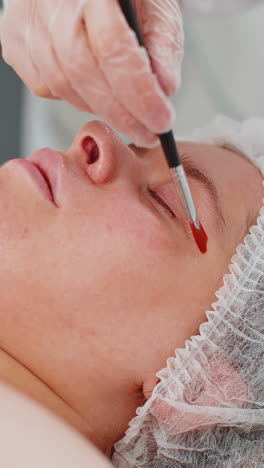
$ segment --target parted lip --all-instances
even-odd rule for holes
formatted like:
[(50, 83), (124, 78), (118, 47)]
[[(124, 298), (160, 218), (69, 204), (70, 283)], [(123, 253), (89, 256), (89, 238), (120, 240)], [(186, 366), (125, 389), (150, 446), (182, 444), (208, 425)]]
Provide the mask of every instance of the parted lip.
[(60, 189), (63, 167), (64, 169), (64, 160), (62, 154), (59, 153), (48, 148), (44, 148), (32, 153), (25, 159), (34, 164), (38, 170), (39, 170), (46, 182), (53, 200), (56, 206), (60, 206)]

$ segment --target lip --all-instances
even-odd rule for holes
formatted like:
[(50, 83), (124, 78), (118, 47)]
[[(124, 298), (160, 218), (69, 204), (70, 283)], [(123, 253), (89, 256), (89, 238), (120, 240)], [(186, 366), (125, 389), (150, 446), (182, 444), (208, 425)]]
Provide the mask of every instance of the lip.
[(34, 177), (35, 175), (35, 180), (38, 184), (46, 198), (53, 202), (56, 206), (60, 206), (60, 189), (62, 177), (62, 173), (64, 168), (64, 161), (63, 156), (59, 153), (48, 148), (43, 148), (29, 155), (24, 162), (30, 164), (29, 171)]
[(24, 159), (13, 159), (12, 162), (21, 167), (27, 172), (31, 179), (38, 188), (41, 193), (41, 194), (45, 196), (43, 197), (54, 204), (54, 201), (52, 193), (48, 183), (38, 168), (32, 163)]

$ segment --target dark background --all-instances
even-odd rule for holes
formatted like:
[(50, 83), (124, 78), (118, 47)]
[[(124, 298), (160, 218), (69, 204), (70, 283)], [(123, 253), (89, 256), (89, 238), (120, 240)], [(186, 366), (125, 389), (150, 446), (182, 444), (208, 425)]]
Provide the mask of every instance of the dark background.
[[(21, 112), (22, 82), (15, 73), (12, 68), (5, 64), (0, 53), (0, 164), (1, 164), (8, 159), (15, 158), (20, 156), (20, 126), (19, 124)], [(2, 0), (0, 0), (0, 7), (2, 7)]]

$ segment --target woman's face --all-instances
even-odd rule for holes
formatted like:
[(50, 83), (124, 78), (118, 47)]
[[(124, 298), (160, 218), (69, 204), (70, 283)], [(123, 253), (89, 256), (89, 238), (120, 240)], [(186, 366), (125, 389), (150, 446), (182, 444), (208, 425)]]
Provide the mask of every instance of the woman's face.
[[(0, 345), (50, 384), (55, 390), (64, 384), (64, 392), (70, 396), (78, 384), (80, 400), (85, 399), (87, 390), (96, 380), (98, 389), (95, 398), (108, 388), (108, 397), (123, 393), (144, 387), (146, 396), (156, 372), (165, 365), (167, 357), (174, 354), (174, 348), (183, 346), (185, 340), (198, 332), (199, 324), (205, 320), (205, 310), (209, 308), (236, 247), (246, 234), (247, 226), (258, 212), (262, 204), (263, 192), (261, 175), (246, 159), (230, 151), (207, 145), (192, 143), (178, 143), (179, 153), (183, 156), (199, 218), (208, 234), (208, 251), (206, 255), (200, 253), (186, 224), (179, 199), (160, 148), (153, 150), (140, 150), (132, 146), (128, 148), (106, 125), (95, 121), (82, 128), (68, 152), (52, 155), (60, 160), (60, 178), (56, 195), (56, 204), (46, 199), (17, 160), (11, 160), (0, 168), (0, 182), (1, 320)], [(124, 428), (136, 408), (127, 405)], [(93, 142), (99, 147), (97, 155)]]

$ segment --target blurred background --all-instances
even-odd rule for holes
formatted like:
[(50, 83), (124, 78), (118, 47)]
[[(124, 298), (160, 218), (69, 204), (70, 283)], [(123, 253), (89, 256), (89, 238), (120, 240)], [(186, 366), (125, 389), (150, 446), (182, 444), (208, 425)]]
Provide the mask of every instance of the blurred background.
[[(0, 53), (0, 164), (4, 162), (5, 160), (19, 155), (20, 147), (20, 131), (21, 111), (22, 89), (22, 84), (20, 80), (11, 68), (5, 64)], [(2, 7), (2, 1), (0, 0), (0, 7)]]
[[(198, 126), (202, 126), (218, 112), (239, 120), (254, 116), (264, 117), (264, 91), (263, 87), (264, 63), (262, 48), (264, 41), (264, 0), (260, 7), (234, 14), (185, 16), (185, 56), (183, 68), (183, 86), (173, 99), (177, 114), (177, 118), (174, 129), (177, 137), (186, 135)], [(25, 157), (36, 149), (46, 146), (59, 150), (64, 150), (70, 145), (78, 129), (86, 122), (97, 117), (76, 110), (66, 103), (37, 98), (33, 96), (10, 67), (4, 63), (0, 55), (0, 163), (15, 157)]]

